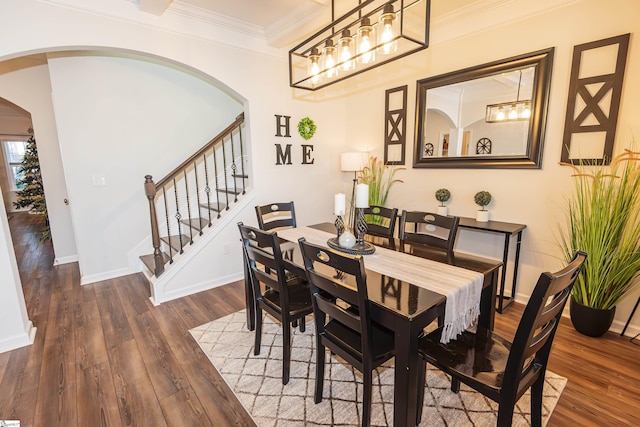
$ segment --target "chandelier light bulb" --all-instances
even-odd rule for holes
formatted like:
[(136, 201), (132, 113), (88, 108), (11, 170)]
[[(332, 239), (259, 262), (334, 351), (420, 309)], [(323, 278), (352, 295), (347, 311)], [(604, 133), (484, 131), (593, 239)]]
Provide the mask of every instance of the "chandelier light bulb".
[(386, 55), (396, 51), (397, 49), (397, 43), (392, 41), (396, 34), (394, 25), (395, 15), (392, 3), (389, 3), (384, 6), (382, 14), (380, 18), (380, 22), (382, 26), (382, 30), (380, 33), (379, 48), (382, 53)]
[(369, 18), (367, 17), (362, 19), (360, 28), (358, 30), (358, 49), (359, 59), (361, 63), (366, 64), (372, 62), (375, 58), (375, 54), (372, 48), (375, 41), (373, 40), (374, 36), (374, 31), (372, 26), (371, 26)]
[(337, 61), (336, 56), (336, 49), (331, 39), (327, 39), (323, 52), (325, 75), (328, 78), (332, 78), (337, 76), (338, 72), (336, 65)]
[(348, 71), (354, 67), (353, 61), (352, 59), (353, 53), (352, 51), (353, 39), (348, 29), (344, 29), (338, 42), (339, 48), (340, 61), (342, 64), (342, 68), (344, 71)]
[(309, 57), (309, 74), (311, 77), (311, 83), (315, 85), (319, 83), (320, 79), (320, 67), (319, 62), (320, 56), (317, 48), (312, 48)]

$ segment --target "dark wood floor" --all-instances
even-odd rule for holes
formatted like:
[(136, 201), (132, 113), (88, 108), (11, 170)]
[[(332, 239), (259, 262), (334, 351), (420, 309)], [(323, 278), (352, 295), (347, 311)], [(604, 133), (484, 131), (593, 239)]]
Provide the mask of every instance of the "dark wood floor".
[[(74, 263), (52, 267), (53, 256), (50, 244), (39, 244), (36, 232), (41, 225), (39, 217), (19, 213), (10, 221), (29, 317), (38, 328), (35, 343), (31, 346), (0, 354), (0, 419), (20, 419), (23, 426), (207, 426), (254, 425), (221, 378), (188, 333), (189, 329), (243, 308), (242, 285), (236, 283), (153, 307), (150, 303), (146, 279), (141, 275), (133, 275), (81, 287), (78, 266)], [(639, 424), (638, 408), (640, 404), (640, 347), (612, 333), (598, 339), (584, 337), (575, 332), (568, 321), (562, 321), (551, 356), (550, 369), (570, 379), (550, 421), (550, 426), (618, 426)], [(508, 337), (512, 336), (523, 308), (515, 304), (496, 318), (496, 329)]]

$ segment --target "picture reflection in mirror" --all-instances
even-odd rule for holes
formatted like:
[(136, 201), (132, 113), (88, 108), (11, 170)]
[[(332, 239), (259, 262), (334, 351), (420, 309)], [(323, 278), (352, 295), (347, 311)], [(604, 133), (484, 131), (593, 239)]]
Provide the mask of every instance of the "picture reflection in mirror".
[(430, 89), (426, 92), (422, 158), (434, 157), (513, 156), (526, 155), (531, 112), (532, 93), (536, 67), (530, 66), (519, 69), (513, 69), (502, 73)]

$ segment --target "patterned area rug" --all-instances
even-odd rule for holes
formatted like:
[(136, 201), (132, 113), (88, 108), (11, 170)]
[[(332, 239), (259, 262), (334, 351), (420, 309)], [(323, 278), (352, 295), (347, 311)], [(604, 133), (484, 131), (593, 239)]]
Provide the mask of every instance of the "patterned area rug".
[[(284, 386), (281, 382), (282, 362), (282, 339), (280, 326), (267, 316), (264, 321), (261, 354), (253, 356), (254, 333), (246, 329), (246, 314), (243, 310), (190, 330), (192, 335), (259, 426), (263, 427), (280, 426), (360, 426), (362, 385), (362, 375), (348, 364), (331, 357), (326, 366), (323, 402), (315, 405), (313, 399), (315, 371), (314, 324), (308, 320), (304, 334), (297, 329), (293, 333), (290, 383)], [(451, 393), (448, 377), (429, 365), (425, 395), (425, 404), (421, 426), (496, 426), (497, 404), (462, 384), (460, 394)], [(393, 358), (390, 364), (379, 368), (374, 378), (374, 387), (371, 426), (391, 426), (393, 417)], [(543, 419), (545, 425), (566, 384), (566, 379), (548, 371), (544, 388)], [(517, 403), (513, 426), (530, 426), (528, 391)]]

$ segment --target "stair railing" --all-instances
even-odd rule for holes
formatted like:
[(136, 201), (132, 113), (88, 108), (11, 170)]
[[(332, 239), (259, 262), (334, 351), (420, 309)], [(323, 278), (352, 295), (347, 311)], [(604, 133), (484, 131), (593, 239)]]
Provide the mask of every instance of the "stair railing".
[[(231, 193), (234, 197), (233, 202), (238, 202), (238, 194), (246, 194), (246, 177), (244, 165), (244, 154), (246, 149), (242, 136), (242, 128), (244, 124), (244, 112), (224, 130), (158, 182), (154, 183), (151, 175), (146, 175), (144, 186), (150, 212), (153, 253), (148, 262), (142, 257), (146, 264), (157, 278), (164, 272), (166, 262), (173, 263), (175, 254), (183, 252), (187, 244), (193, 244), (194, 228), (197, 235), (202, 235), (204, 227), (212, 227), (212, 212), (217, 212), (217, 218), (221, 218), (221, 211), (229, 209)], [(166, 237), (161, 237), (158, 215), (158, 205), (163, 216)], [(161, 249), (163, 240), (169, 254), (163, 254)], [(238, 147), (240, 152), (240, 159), (234, 158)], [(213, 190), (209, 184), (213, 174)], [(175, 213), (169, 210), (175, 203)], [(237, 162), (240, 162), (240, 173), (238, 174)], [(174, 204), (167, 202), (172, 196)], [(203, 219), (202, 210), (207, 214)], [(197, 206), (192, 206), (194, 198)], [(186, 210), (187, 219), (183, 214)], [(220, 182), (225, 186), (220, 188)], [(201, 198), (207, 201), (201, 203)], [(193, 215), (198, 211), (198, 217)]]

